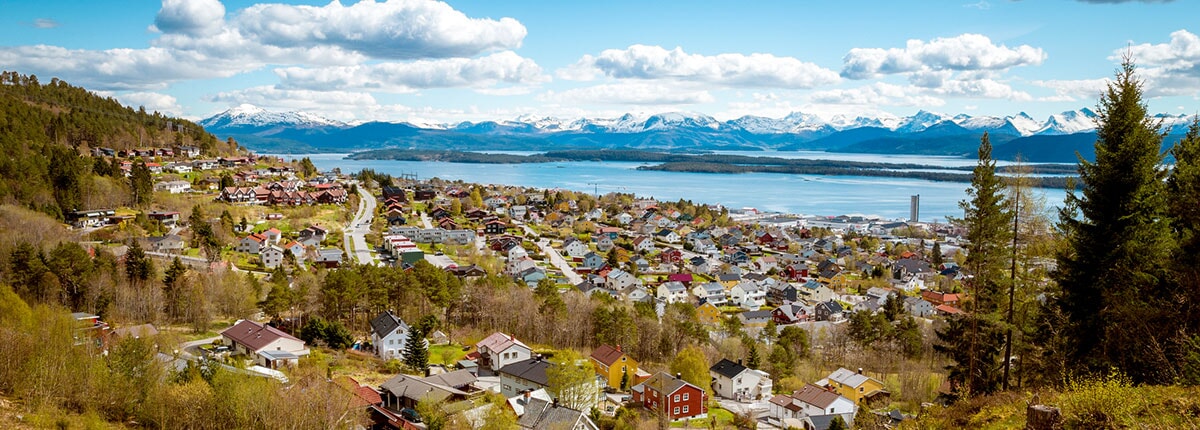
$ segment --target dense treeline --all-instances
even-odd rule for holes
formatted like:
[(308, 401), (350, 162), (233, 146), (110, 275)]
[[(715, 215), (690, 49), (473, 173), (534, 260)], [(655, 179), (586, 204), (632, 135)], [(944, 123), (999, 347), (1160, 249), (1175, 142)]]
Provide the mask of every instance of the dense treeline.
[(114, 169), (112, 160), (90, 158), (90, 148), (106, 147), (115, 149), (148, 148), (187, 145), (199, 147), (206, 154), (229, 153), (236, 150), (234, 142), (221, 142), (193, 122), (123, 106), (111, 97), (103, 97), (55, 78), (44, 84), (34, 75), (22, 75), (15, 72), (0, 72), (0, 150), (5, 156), (0, 158), (0, 202), (18, 204), (44, 212), (61, 219), (63, 213), (111, 203), (113, 195), (126, 195), (128, 184), (124, 181), (119, 168)]

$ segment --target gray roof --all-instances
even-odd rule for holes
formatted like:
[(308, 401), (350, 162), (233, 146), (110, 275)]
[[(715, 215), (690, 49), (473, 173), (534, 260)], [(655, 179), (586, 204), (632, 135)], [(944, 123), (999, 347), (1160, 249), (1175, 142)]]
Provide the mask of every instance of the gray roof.
[(469, 370), (464, 369), (433, 375), (425, 378), (426, 381), (438, 384), (461, 389), (475, 383), (477, 379), (476, 375)]
[(857, 387), (871, 378), (868, 377), (845, 368), (839, 368), (839, 369), (830, 374), (828, 378), (829, 379), (850, 387)]
[(731, 379), (736, 377), (748, 368), (743, 365), (723, 358), (722, 360), (710, 367), (710, 372), (712, 372)]
[(370, 322), (373, 333), (378, 337), (381, 338), (385, 337), (395, 331), (396, 327), (402, 327), (406, 332), (409, 328), (403, 321), (390, 312), (390, 310), (382, 313), (375, 318)]
[(525, 413), (518, 419), (518, 424), (521, 428), (539, 430), (565, 428), (574, 428), (576, 423), (584, 416), (583, 412), (562, 406), (558, 406), (538, 398), (530, 398), (525, 407)]
[(423, 380), (415, 376), (401, 374), (383, 383), (380, 387), (383, 390), (389, 392), (396, 397), (413, 399), (418, 401), (425, 398), (431, 398), (436, 401), (441, 401), (454, 395), (465, 396), (468, 394), (457, 389), (443, 385)]
[(548, 386), (548, 378), (546, 372), (553, 364), (539, 357), (520, 361), (507, 365), (497, 371), (499, 373), (503, 375), (505, 374), (523, 379), (544, 386)]
[(682, 292), (686, 291), (686, 287), (680, 282), (676, 281), (671, 281), (662, 284), (668, 291), (677, 293), (678, 292)]

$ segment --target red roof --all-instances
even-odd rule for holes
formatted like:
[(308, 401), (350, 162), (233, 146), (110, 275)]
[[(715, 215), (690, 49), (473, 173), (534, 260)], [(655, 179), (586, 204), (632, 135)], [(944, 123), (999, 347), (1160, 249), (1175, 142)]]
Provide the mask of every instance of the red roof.
[(300, 340), (271, 326), (247, 320), (242, 320), (233, 326), (221, 332), (221, 335), (228, 338), (237, 343), (244, 345), (253, 351), (257, 351), (275, 341), (281, 339), (289, 339), (304, 343)]
[(608, 345), (602, 345), (594, 350), (590, 357), (605, 365), (610, 367), (625, 354), (621, 350)]

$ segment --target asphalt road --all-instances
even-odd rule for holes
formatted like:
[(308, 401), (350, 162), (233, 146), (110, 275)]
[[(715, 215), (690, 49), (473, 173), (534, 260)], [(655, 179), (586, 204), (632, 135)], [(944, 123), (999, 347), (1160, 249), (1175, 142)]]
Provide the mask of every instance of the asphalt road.
[(365, 240), (365, 234), (370, 233), (370, 225), (375, 212), (376, 202), (375, 198), (365, 191), (365, 187), (359, 186), (358, 191), (361, 198), (359, 208), (352, 222), (346, 227), (344, 244), (347, 257), (352, 256), (360, 264), (378, 264)]
[[(543, 255), (547, 257), (552, 265), (560, 270), (571, 285), (576, 285), (583, 282), (583, 278), (577, 273), (573, 269), (563, 257), (550, 244), (548, 239), (543, 238), (536, 242), (537, 246), (541, 249)], [(517, 223), (528, 235), (538, 235), (534, 231), (523, 223)]]

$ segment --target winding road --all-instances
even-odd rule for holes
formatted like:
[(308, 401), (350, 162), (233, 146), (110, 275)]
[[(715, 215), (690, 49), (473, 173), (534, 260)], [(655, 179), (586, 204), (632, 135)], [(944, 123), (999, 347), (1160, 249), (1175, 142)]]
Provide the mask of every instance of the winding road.
[(375, 198), (368, 193), (362, 185), (357, 187), (360, 198), (360, 204), (353, 221), (344, 229), (345, 235), (344, 245), (347, 258), (352, 256), (360, 264), (379, 264), (365, 240), (365, 234), (369, 233), (374, 216), (376, 204)]

